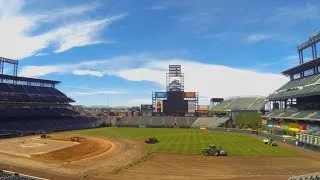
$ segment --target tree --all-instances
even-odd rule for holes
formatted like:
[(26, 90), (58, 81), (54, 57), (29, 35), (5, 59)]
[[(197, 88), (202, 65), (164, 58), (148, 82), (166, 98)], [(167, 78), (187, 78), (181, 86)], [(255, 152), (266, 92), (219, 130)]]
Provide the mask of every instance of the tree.
[(241, 128), (250, 128), (257, 129), (261, 127), (261, 121), (262, 119), (260, 114), (255, 112), (239, 112), (241, 113), (237, 113), (235, 123), (237, 125)]

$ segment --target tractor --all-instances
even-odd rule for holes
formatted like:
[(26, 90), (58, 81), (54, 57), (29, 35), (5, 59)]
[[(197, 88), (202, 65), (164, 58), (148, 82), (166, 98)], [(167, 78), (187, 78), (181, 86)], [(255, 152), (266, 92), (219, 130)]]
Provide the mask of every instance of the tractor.
[(42, 134), (40, 137), (44, 139), (47, 138), (52, 138), (50, 136), (46, 134)]
[(209, 147), (208, 148), (204, 148), (202, 151), (202, 152), (204, 155), (205, 156), (227, 156), (227, 152), (222, 149), (221, 147), (221, 145), (219, 149), (215, 147), (217, 146), (214, 145), (209, 145)]
[(79, 142), (80, 140), (80, 138), (78, 137), (71, 137), (71, 141), (74, 142)]
[(263, 140), (264, 144), (271, 146), (277, 146), (277, 144), (273, 138), (268, 138), (270, 139), (265, 139)]
[(154, 144), (160, 141), (156, 138), (154, 137), (148, 137), (150, 138), (145, 138), (145, 143), (152, 144)]

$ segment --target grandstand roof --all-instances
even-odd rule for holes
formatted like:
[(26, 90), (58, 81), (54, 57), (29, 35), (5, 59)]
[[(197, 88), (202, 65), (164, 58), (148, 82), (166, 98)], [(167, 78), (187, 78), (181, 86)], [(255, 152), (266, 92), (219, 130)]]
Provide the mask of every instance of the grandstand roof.
[(24, 81), (36, 83), (43, 83), (52, 84), (54, 85), (60, 83), (60, 81), (49, 80), (41, 79), (33, 78), (21, 77), (17, 76), (7, 75), (0, 74), (0, 79), (12, 80), (19, 81)]
[(270, 100), (282, 100), (290, 98), (303, 97), (307, 96), (320, 95), (320, 74), (316, 74), (318, 75), (313, 75), (299, 79), (294, 80), (290, 81), (281, 87), (273, 93), (267, 98)]
[(223, 101), (216, 106), (212, 107), (212, 111), (216, 112), (223, 111), (230, 111), (243, 110), (258, 111), (262, 109), (265, 105), (266, 103), (266, 99), (263, 97), (239, 97), (231, 99), (230, 99)]
[(282, 72), (282, 74), (287, 76), (302, 72), (303, 71), (308, 70), (315, 67), (320, 66), (320, 57), (315, 59), (304, 63), (289, 69)]

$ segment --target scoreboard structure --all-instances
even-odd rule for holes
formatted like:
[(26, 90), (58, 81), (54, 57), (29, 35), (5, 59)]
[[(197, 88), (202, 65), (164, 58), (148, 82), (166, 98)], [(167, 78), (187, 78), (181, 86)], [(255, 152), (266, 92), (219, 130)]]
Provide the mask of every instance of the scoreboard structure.
[(199, 96), (197, 92), (184, 92), (184, 75), (181, 70), (181, 65), (169, 65), (169, 71), (166, 75), (166, 92), (153, 92), (152, 95), (153, 115), (176, 116), (194, 116), (197, 110), (198, 104), (198, 96)]

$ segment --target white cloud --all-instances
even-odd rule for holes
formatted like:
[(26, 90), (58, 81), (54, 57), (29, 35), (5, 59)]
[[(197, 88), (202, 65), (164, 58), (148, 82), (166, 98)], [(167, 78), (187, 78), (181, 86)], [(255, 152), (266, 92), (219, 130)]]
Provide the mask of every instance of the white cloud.
[(57, 73), (63, 69), (62, 67), (56, 66), (52, 66), (49, 65), (45, 66), (27, 66), (26, 68), (22, 68), (22, 70), (19, 74), (19, 76), (28, 77), (38, 77), (46, 75), (52, 73)]
[[(166, 67), (170, 64), (182, 64), (182, 70), (185, 75), (185, 91), (197, 91), (202, 96), (208, 99), (211, 97), (221, 97), (225, 98), (231, 96), (243, 96), (258, 95), (267, 96), (288, 81), (288, 79), (280, 74), (262, 73), (253, 71), (234, 68), (223, 66), (209, 64), (205, 64), (183, 60), (169, 60), (167, 61), (154, 61), (145, 65), (144, 69), (132, 69), (131, 71), (127, 70), (121, 77), (131, 80), (139, 81), (144, 80), (153, 81), (164, 85), (165, 81), (165, 74), (161, 71), (155, 69), (154, 67)], [(155, 76), (155, 74), (162, 74), (162, 78)]]
[(279, 23), (276, 25), (283, 26), (287, 26), (296, 25), (302, 22), (304, 22), (314, 20), (319, 20), (320, 18), (320, 8), (319, 4), (305, 3), (304, 5), (300, 5), (293, 7), (293, 6), (277, 8), (275, 14), (268, 20), (272, 22)]
[(103, 73), (98, 71), (90, 70), (74, 70), (72, 73), (75, 75), (89, 75), (98, 77), (102, 77), (103, 75)]
[(89, 75), (101, 77), (101, 74), (106, 75), (110, 75), (116, 73), (119, 69), (127, 67), (131, 67), (137, 63), (143, 63), (150, 59), (144, 55), (138, 55), (136, 56), (120, 56), (108, 59), (98, 60), (89, 60), (78, 63), (72, 64), (59, 64), (55, 65), (35, 66), (25, 66), (20, 68), (19, 76), (36, 77), (45, 75), (53, 73), (70, 73), (78, 75)]
[[(54, 9), (49, 12), (42, 12), (38, 10), (32, 14), (23, 13), (25, 9), (26, 1), (21, 0), (9, 1), (0, 0), (0, 39), (4, 42), (0, 44), (0, 54), (2, 56), (14, 59), (22, 59), (36, 54), (40, 51), (52, 45), (57, 49), (53, 49), (55, 53), (60, 53), (75, 47), (79, 47), (89, 45), (100, 43), (109, 43), (109, 41), (101, 39), (100, 35), (102, 30), (108, 26), (113, 22), (122, 19), (126, 15), (120, 15), (108, 17), (101, 19), (96, 19), (86, 20), (77, 16), (88, 15), (87, 12), (94, 10), (95, 6), (91, 5), (85, 6), (79, 6), (64, 8), (63, 10)], [(44, 32), (34, 34), (31, 32), (37, 32), (37, 30), (44, 30), (41, 25), (44, 23), (52, 23), (53, 27)], [(69, 23), (60, 25), (52, 22), (56, 22), (67, 21)]]
[(134, 99), (128, 100), (128, 105), (133, 106), (140, 106), (142, 104), (152, 104), (152, 102), (151, 98), (147, 99)]
[(271, 37), (270, 35), (262, 34), (250, 34), (252, 35), (248, 35), (245, 39), (246, 42), (253, 43), (259, 42), (267, 39), (270, 39)]
[[(241, 69), (218, 65), (200, 63), (193, 61), (181, 59), (157, 59), (149, 57), (140, 57), (140, 61), (144, 62), (134, 68), (123, 68), (122, 66), (110, 67), (110, 64), (123, 62), (137, 59), (136, 56), (128, 57), (121, 56), (109, 59), (96, 61), (88, 61), (77, 64), (71, 65), (41, 66), (37, 68), (33, 66), (29, 66), (23, 67), (21, 74), (28, 75), (42, 75), (52, 73), (67, 73), (80, 74), (95, 75), (100, 77), (102, 72), (103, 76), (107, 75), (116, 76), (132, 81), (147, 81), (156, 83), (164, 87), (166, 79), (166, 74), (169, 64), (181, 64), (185, 77), (185, 91), (195, 91), (199, 92), (201, 96), (208, 99), (212, 97), (221, 97), (225, 98), (231, 96), (242, 96), (259, 95), (266, 96), (273, 92), (289, 80), (285, 77), (279, 74), (265, 73), (249, 70)], [(143, 61), (149, 59), (152, 61)], [(203, 102), (207, 104), (207, 101)]]
[(46, 53), (38, 53), (33, 56), (46, 56), (48, 54)]

